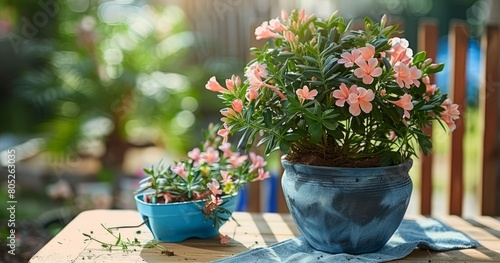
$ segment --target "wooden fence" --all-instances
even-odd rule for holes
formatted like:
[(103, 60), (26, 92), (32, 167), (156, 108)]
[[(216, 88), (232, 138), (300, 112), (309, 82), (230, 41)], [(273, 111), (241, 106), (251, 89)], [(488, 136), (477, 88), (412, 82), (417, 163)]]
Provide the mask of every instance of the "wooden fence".
[[(497, 152), (499, 148), (497, 140), (498, 132), (498, 111), (499, 67), (499, 25), (488, 25), (481, 39), (482, 45), (481, 51), (482, 57), (482, 65), (479, 106), (481, 110), (480, 116), (483, 120), (482, 134), (483, 141), (478, 143), (482, 143), (483, 149), (481, 159), (482, 160), (479, 186), (480, 214), (485, 215), (500, 215), (500, 189), (498, 177), (497, 161), (498, 159)], [(453, 101), (458, 104), (461, 112), (461, 119), (456, 122), (457, 128), (452, 134), (451, 147), (449, 186), (449, 214), (456, 215), (462, 215), (464, 195), (464, 143), (466, 102), (466, 63), (469, 39), (467, 25), (462, 21), (452, 21), (450, 26), (449, 39), (449, 55), (451, 59), (448, 67), (450, 67), (449, 84), (450, 95)], [(432, 156), (422, 157), (421, 168), (421, 188), (420, 213), (430, 216), (432, 207), (432, 171), (433, 161)], [(437, 52), (437, 44), (438, 26), (436, 22), (426, 21), (419, 26), (419, 36), (418, 49), (427, 51), (429, 56), (435, 60)], [(429, 135), (432, 129), (428, 129)]]

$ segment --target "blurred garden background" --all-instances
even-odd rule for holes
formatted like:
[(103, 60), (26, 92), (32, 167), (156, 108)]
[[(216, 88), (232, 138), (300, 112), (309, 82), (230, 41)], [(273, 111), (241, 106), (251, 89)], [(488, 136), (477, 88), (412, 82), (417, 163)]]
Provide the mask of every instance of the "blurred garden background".
[[(263, 21), (278, 17), (281, 9), (304, 8), (320, 17), (327, 16), (337, 9), (346, 17), (361, 21), (366, 15), (376, 20), (386, 13), (393, 23), (400, 23), (413, 48), (416, 52), (418, 22), (428, 19), (439, 22), (439, 43), (437, 61), (446, 63), (449, 57), (447, 40), (450, 21), (458, 19), (468, 22), (470, 40), (467, 61), (467, 112), (462, 118), (466, 119), (465, 148), (465, 194), (464, 215), (478, 214), (477, 200), (480, 154), (482, 144), (478, 104), (479, 100), (481, 53), (480, 37), (487, 23), (498, 23), (499, 4), (492, 0), (319, 0), (315, 1), (169, 0), (139, 1), (134, 0), (0, 0), (0, 164), (2, 172), (0, 203), (7, 203), (6, 155), (8, 149), (16, 149), (16, 223), (20, 262), (25, 262), (81, 210), (101, 208), (136, 209), (132, 194), (143, 173), (142, 169), (162, 159), (168, 162), (184, 155), (199, 143), (201, 132), (210, 122), (219, 123), (221, 102), (203, 86), (212, 74), (222, 81), (235, 73), (242, 74), (243, 67), (249, 59), (249, 47), (263, 45), (253, 37), (254, 29)], [(446, 191), (449, 174), (448, 158), (450, 141), (445, 131), (434, 129), (434, 164), (435, 206), (432, 214), (445, 213)], [(276, 211), (274, 186), (280, 172), (276, 156), (269, 160), (275, 176), (261, 190), (268, 201), (262, 206), (264, 211)], [(5, 259), (8, 211), (0, 208), (0, 262)], [(446, 70), (436, 77), (439, 88), (449, 90)], [(408, 213), (418, 213), (418, 204), (412, 204)], [(413, 176), (416, 190), (420, 179)], [(412, 199), (418, 202), (418, 190)], [(412, 173), (419, 174), (416, 164)]]

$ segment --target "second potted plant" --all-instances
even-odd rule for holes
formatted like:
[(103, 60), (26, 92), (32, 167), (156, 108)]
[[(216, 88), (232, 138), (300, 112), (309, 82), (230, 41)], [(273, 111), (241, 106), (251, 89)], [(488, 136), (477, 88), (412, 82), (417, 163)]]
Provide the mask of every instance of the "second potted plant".
[[(140, 186), (135, 196), (137, 207), (148, 227), (152, 232), (156, 240), (167, 242), (179, 242), (191, 237), (208, 238), (216, 235), (220, 226), (228, 220), (236, 207), (236, 197), (241, 187), (250, 182), (266, 179), (270, 175), (265, 169), (266, 162), (263, 157), (251, 152), (247, 154), (239, 154), (229, 142), (222, 142), (222, 138), (216, 135), (218, 127), (211, 125), (205, 134), (206, 140), (202, 142), (199, 148), (195, 148), (187, 154), (188, 157), (169, 166), (158, 164), (144, 171), (149, 175), (140, 182)], [(227, 242), (227, 237), (221, 236), (221, 243)]]

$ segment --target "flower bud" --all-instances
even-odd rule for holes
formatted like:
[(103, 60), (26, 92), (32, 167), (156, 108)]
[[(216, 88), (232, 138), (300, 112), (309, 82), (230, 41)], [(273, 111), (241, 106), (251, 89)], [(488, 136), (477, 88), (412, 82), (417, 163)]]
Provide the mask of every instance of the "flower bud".
[(288, 15), (286, 11), (287, 10), (282, 9), (281, 12), (281, 17), (283, 21), (284, 21), (288, 20)]
[(384, 14), (381, 19), (380, 24), (382, 28), (385, 27), (385, 26), (387, 22), (387, 16), (388, 15)]
[(427, 66), (431, 65), (433, 60), (431, 58), (428, 58), (424, 61), (424, 65)]

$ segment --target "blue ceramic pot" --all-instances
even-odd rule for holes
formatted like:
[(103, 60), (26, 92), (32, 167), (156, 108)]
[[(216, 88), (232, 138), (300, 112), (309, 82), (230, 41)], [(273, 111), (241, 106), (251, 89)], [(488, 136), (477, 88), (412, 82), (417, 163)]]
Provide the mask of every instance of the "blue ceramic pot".
[(412, 165), (412, 159), (399, 165), (386, 167), (364, 168), (341, 168), (314, 166), (290, 163), (282, 158), (282, 163), (285, 171), (282, 180), (282, 187), (288, 207), (299, 230), (311, 246), (318, 250), (333, 253), (342, 253), (359, 254), (377, 251), (383, 247), (399, 226), (408, 206), (412, 190), (412, 182), (408, 172)]
[[(213, 227), (213, 222), (203, 214), (202, 210), (204, 206), (205, 201), (202, 200), (176, 203), (158, 204), (147, 203), (143, 201), (143, 195), (136, 195), (135, 197), (137, 208), (144, 220), (149, 220), (145, 223), (153, 234), (155, 240), (166, 242), (180, 242), (190, 238), (209, 238), (218, 234), (218, 228)], [(224, 203), (221, 206), (226, 209), (232, 214), (236, 208), (236, 197), (234, 195), (222, 197)], [(223, 221), (227, 221), (231, 215), (225, 214), (219, 214)]]

